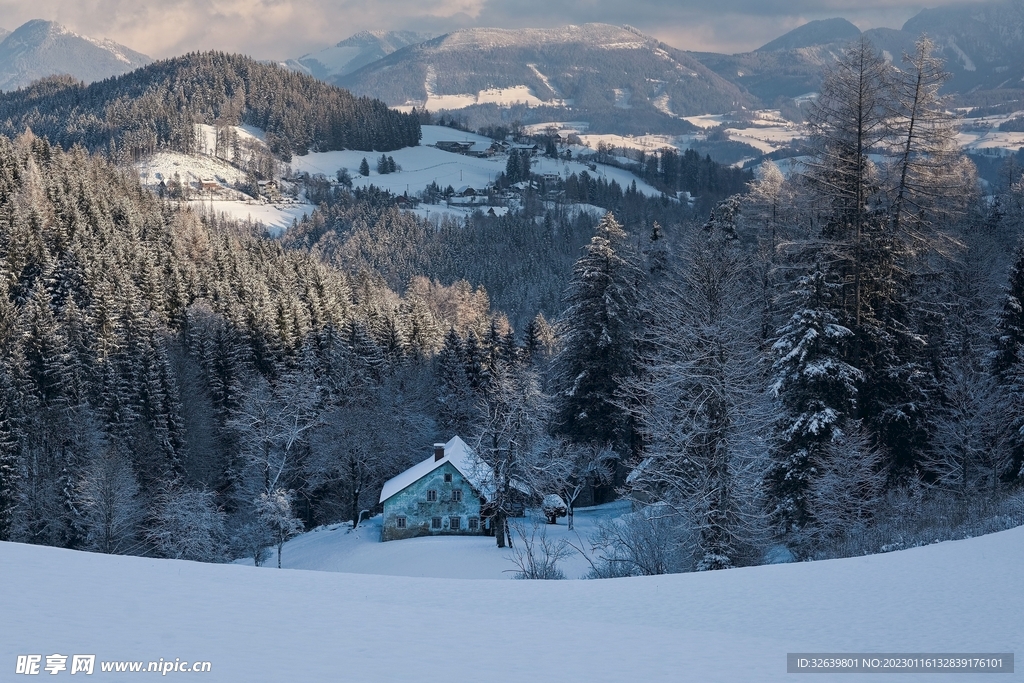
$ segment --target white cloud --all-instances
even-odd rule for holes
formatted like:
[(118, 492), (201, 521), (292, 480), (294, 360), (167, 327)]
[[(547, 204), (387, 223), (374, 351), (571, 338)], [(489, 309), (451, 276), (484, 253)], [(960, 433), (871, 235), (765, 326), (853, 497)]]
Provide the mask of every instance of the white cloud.
[[(545, 27), (587, 22), (628, 23), (682, 49), (737, 51), (755, 48), (806, 20), (842, 16), (865, 28), (883, 25), (898, 27), (922, 7), (906, 0), (720, 0), (714, 4), (701, 0), (581, 0), (553, 3), (548, 0), (390, 0), (374, 2), (365, 0), (79, 0), (73, 3), (62, 0), (0, 0), (0, 15), (8, 31), (33, 18), (53, 19), (86, 36), (110, 38), (154, 57), (164, 57), (204, 48), (246, 53), (265, 60), (292, 57), (335, 43), (358, 31), (369, 29), (409, 29), (439, 33), (466, 26)], [(939, 0), (928, 5), (947, 4), (953, 0)]]

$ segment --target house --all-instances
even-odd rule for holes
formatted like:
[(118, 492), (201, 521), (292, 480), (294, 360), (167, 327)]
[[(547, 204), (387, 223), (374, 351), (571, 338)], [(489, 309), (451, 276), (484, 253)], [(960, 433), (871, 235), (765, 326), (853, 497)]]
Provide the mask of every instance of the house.
[(216, 191), (221, 189), (221, 184), (217, 180), (209, 178), (204, 178), (199, 181), (199, 190), (204, 191)]
[(482, 514), (492, 491), (493, 474), (489, 466), (482, 462), (460, 437), (455, 436), (449, 442), (434, 444), (434, 452), (430, 457), (384, 483), (379, 502), (383, 505), (382, 541), (434, 535), (484, 535), (486, 524)]
[(467, 154), (474, 147), (475, 143), (467, 141), (466, 142), (458, 141), (438, 141), (434, 144), (437, 149), (449, 152), (461, 154)]

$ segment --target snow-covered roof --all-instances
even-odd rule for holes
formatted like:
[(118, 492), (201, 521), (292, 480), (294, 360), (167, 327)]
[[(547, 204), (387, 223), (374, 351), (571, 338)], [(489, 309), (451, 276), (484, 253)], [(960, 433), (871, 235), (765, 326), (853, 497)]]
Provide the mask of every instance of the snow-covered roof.
[(433, 454), (425, 460), (417, 464), (384, 483), (379, 502), (383, 502), (447, 463), (451, 463), (478, 492), (489, 498), (493, 492), (493, 472), (489, 466), (481, 460), (460, 437), (456, 435), (444, 445), (444, 457), (436, 461)]

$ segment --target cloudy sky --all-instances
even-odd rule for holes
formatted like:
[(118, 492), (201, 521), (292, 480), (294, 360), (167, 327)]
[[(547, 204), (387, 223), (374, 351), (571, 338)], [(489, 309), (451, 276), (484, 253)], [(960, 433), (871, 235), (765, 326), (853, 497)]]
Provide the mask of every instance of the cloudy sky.
[(55, 20), (80, 33), (99, 38), (107, 37), (154, 57), (165, 57), (199, 49), (218, 49), (242, 52), (264, 60), (297, 57), (337, 42), (364, 29), (410, 29), (438, 34), (458, 28), (475, 26), (518, 27), (548, 27), (589, 22), (628, 23), (678, 48), (735, 52), (752, 49), (809, 20), (842, 16), (864, 29), (882, 26), (897, 27), (924, 7), (951, 4), (951, 0), (931, 0), (926, 4), (895, 0), (628, 0), (381, 0), (105, 0), (0, 0), (0, 26), (10, 30), (33, 18)]

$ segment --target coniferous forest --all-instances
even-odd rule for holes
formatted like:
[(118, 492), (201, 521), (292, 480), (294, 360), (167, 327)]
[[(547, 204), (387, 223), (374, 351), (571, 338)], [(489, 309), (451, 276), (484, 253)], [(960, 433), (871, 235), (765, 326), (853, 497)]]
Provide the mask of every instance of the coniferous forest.
[(335, 188), (322, 197), (318, 210), (275, 241), (253, 225), (200, 214), (146, 192), (125, 160), (160, 147), (187, 152), (194, 122), (223, 120), (263, 127), (276, 154), (346, 148), (386, 151), (418, 143), (419, 119), (270, 66), (222, 54), (188, 55), (87, 87), (55, 78), (0, 97), (0, 239), (0, 539), (106, 552), (217, 561), (247, 556), (261, 564), (290, 537), (321, 524), (359, 519), (375, 506), (383, 482), (421, 459), (428, 444), (461, 434), (496, 471), (494, 517), (498, 545), (511, 541), (512, 481), (575, 506), (625, 496), (636, 512), (593, 539), (595, 577), (701, 570), (880, 551), (1021, 524), (1024, 440), (1024, 179), (1011, 165), (987, 197), (955, 142), (955, 130), (939, 93), (945, 74), (925, 39), (898, 70), (861, 40), (829, 68), (813, 112), (805, 172), (786, 177), (768, 161), (742, 192), (719, 199), (710, 213), (625, 190), (602, 192), (603, 218), (528, 205), (510, 215), (432, 223), (399, 210), (384, 192)]
[(164, 60), (117, 77), (86, 86), (62, 75), (43, 79), (25, 88), (0, 95), (0, 133), (12, 138), (27, 129), (67, 149), (79, 143), (92, 151), (106, 152), (115, 161), (131, 161), (162, 148), (190, 154), (198, 150), (194, 124), (253, 125), (265, 131), (269, 150), (287, 161), (292, 153), (349, 149), (387, 151), (418, 144), (421, 128), (417, 116), (393, 111), (380, 101), (354, 97), (349, 92), (303, 75), (237, 55), (206, 51)]

